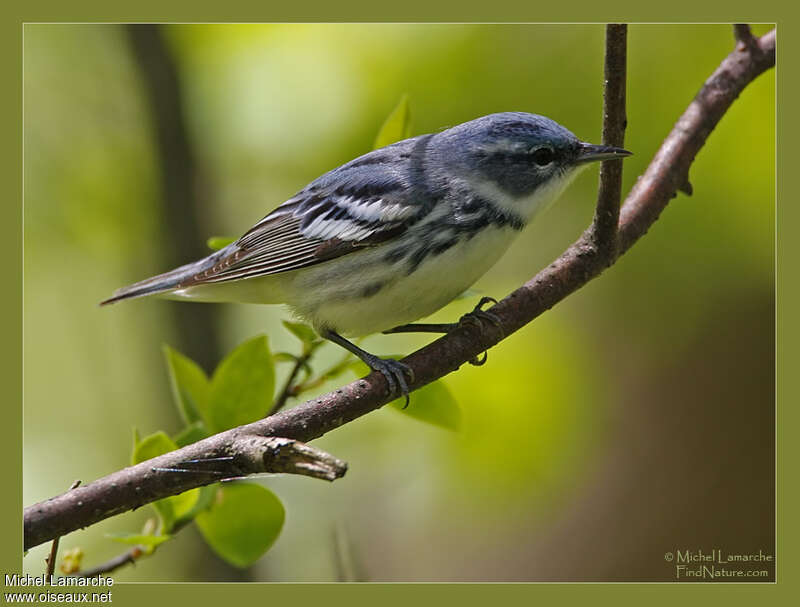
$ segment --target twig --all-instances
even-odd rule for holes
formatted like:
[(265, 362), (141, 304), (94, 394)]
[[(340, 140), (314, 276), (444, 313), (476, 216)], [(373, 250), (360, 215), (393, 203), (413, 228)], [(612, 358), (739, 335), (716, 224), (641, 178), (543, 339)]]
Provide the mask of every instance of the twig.
[(314, 348), (308, 347), (300, 356), (296, 358), (295, 363), (281, 390), (280, 394), (266, 415), (270, 416), (278, 412), (286, 403), (288, 398), (297, 394), (296, 387), (293, 383), (301, 369), (306, 365), (313, 354)]
[[(213, 482), (201, 474), (154, 474), (153, 468), (191, 459), (227, 455), (245, 437), (284, 437), (308, 442), (393, 400), (382, 374), (374, 372), (332, 392), (262, 420), (215, 435), (174, 452), (114, 473), (75, 491), (26, 508), (24, 520), (25, 548), (29, 548), (74, 530), (161, 498)], [(749, 83), (775, 64), (775, 30), (757, 40), (753, 52), (744, 53), (736, 51), (727, 56), (706, 82), (662, 145), (648, 169), (628, 196), (620, 214), (619, 249), (623, 254), (648, 230), (686, 179), (689, 166), (713, 129), (736, 98)], [(597, 276), (608, 266), (597, 252), (591, 227), (552, 264), (489, 310), (499, 319), (500, 327), (478, 332), (466, 327), (452, 332), (402, 359), (414, 372), (416, 380), (408, 383), (412, 389), (417, 389), (453, 371), (516, 331)]]
[(346, 528), (341, 523), (337, 523), (332, 530), (332, 547), (333, 557), (336, 573), (336, 581), (341, 582), (357, 582), (366, 581), (365, 576), (361, 573), (361, 569), (354, 553), (353, 545)]
[[(75, 571), (67, 577), (74, 577), (89, 578), (112, 572), (128, 564), (134, 564), (144, 555), (151, 556), (157, 551), (158, 545), (151, 546), (149, 549), (145, 546), (141, 545), (135, 545), (123, 553), (116, 556), (99, 565), (89, 569)], [(148, 519), (142, 531), (143, 535), (151, 535), (156, 528), (157, 522), (153, 519)], [(173, 525), (170, 534), (173, 535), (188, 524), (191, 520), (186, 523), (181, 525)]]
[(339, 375), (352, 361), (356, 360), (354, 356), (348, 353), (337, 363), (333, 365), (325, 371), (319, 374), (316, 378), (305, 381), (295, 386), (295, 395), (314, 389), (322, 385), (330, 379)]
[(117, 556), (94, 568), (75, 572), (71, 577), (89, 578), (112, 572), (128, 564), (135, 564), (136, 560), (143, 554), (142, 548), (135, 546), (124, 553)]
[[(60, 535), (53, 539), (49, 556), (45, 559), (46, 565), (45, 579), (49, 582), (55, 571), (55, 567), (60, 539)], [(70, 487), (68, 491), (70, 491), (78, 487), (82, 481), (76, 479)]]
[(747, 24), (733, 24), (734, 36), (738, 43), (738, 50), (743, 51), (751, 51), (757, 44), (756, 40), (752, 33), (750, 26)]
[(760, 38), (754, 39), (754, 43), (746, 53), (738, 49), (729, 55), (706, 81), (661, 146), (645, 172), (633, 188), (621, 210), (620, 221), (620, 253), (627, 251), (647, 230), (657, 219), (670, 200), (688, 181), (688, 173), (690, 165), (714, 128), (745, 87), (760, 74), (775, 65), (776, 33), (774, 29)]
[[(606, 41), (604, 75), (605, 80), (604, 93), (602, 142), (607, 145), (623, 147), (625, 130), (627, 124), (626, 111), (626, 82), (627, 24), (608, 24), (606, 28)], [(600, 167), (600, 182), (593, 226), (594, 241), (600, 254), (606, 257), (609, 266), (617, 258), (617, 237), (621, 192), (623, 160), (605, 160)]]

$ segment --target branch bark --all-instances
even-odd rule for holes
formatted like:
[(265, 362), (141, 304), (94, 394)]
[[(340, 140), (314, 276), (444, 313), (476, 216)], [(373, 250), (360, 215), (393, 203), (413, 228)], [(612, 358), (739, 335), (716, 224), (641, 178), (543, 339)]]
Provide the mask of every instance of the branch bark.
[[(606, 51), (605, 49), (603, 127), (602, 140), (604, 144), (624, 148), (624, 136), (627, 123), (626, 110), (626, 89), (627, 25), (621, 24), (609, 24), (606, 28)], [(608, 265), (613, 263), (618, 254), (617, 239), (621, 193), (623, 159), (603, 161), (600, 170), (600, 183), (592, 233), (598, 250), (605, 253)]]
[[(384, 405), (394, 397), (387, 393), (387, 383), (380, 373), (373, 373), (328, 394), (248, 425), (232, 429), (176, 451), (112, 474), (83, 487), (27, 508), (24, 519), (25, 549), (30, 548), (64, 534), (150, 502), (216, 481), (201, 474), (177, 474), (154, 471), (154, 468), (172, 468), (176, 462), (230, 456), (242, 442), (255, 437), (282, 437), (307, 442)], [(647, 170), (627, 197), (619, 218), (619, 253), (624, 253), (649, 229), (669, 202), (686, 183), (691, 163), (713, 129), (740, 93), (752, 80), (775, 64), (776, 37), (774, 29), (745, 48), (738, 46), (708, 79), (665, 140)], [(417, 389), (455, 370), (519, 329), (598, 275), (608, 266), (607, 257), (598, 250), (594, 224), (553, 263), (493, 307), (490, 311), (499, 319), (500, 327), (487, 326), (481, 331), (466, 325), (402, 359), (414, 370), (415, 378), (409, 388)], [(239, 459), (235, 459), (243, 474), (255, 472)]]
[(297, 474), (330, 481), (342, 477), (348, 468), (346, 463), (322, 451), (292, 439), (249, 432), (244, 426), (208, 438), (183, 448), (124, 469), (88, 484), (26, 509), (24, 519), (26, 549), (112, 516), (171, 495), (221, 480), (261, 473), (280, 473)]

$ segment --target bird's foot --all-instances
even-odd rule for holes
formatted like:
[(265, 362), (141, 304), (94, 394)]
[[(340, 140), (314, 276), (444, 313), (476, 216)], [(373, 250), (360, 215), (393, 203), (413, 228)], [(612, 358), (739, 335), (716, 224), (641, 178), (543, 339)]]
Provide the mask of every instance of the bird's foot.
[(332, 330), (325, 330), (322, 335), (327, 339), (339, 345), (358, 357), (374, 371), (378, 371), (385, 377), (390, 395), (398, 392), (406, 398), (404, 408), (408, 406), (410, 390), (406, 381), (406, 374), (411, 382), (415, 380), (413, 370), (406, 364), (393, 359), (383, 359), (364, 350)]
[[(486, 322), (494, 325), (504, 336), (504, 333), (501, 322), (498, 316), (490, 312), (484, 311), (483, 307), (490, 303), (496, 304), (498, 301), (491, 297), (485, 296), (478, 303), (472, 311), (462, 316), (457, 324), (460, 326), (471, 326), (475, 327), (482, 333)], [(485, 351), (482, 356), (473, 358), (468, 361), (472, 366), (481, 366), (485, 364), (489, 355)]]
[(478, 303), (472, 311), (462, 316), (458, 323), (461, 327), (469, 325), (476, 327), (482, 332), (485, 323), (487, 322), (493, 325), (504, 335), (502, 324), (498, 316), (490, 312), (484, 311), (483, 307), (490, 303), (497, 304), (497, 300), (491, 297), (485, 296)]
[[(458, 322), (441, 324), (426, 323), (422, 324), (407, 324), (383, 331), (384, 334), (417, 332), (440, 333), (449, 333), (457, 329), (470, 326), (475, 328), (482, 333), (486, 322), (494, 325), (504, 338), (505, 334), (499, 317), (491, 312), (484, 311), (483, 307), (490, 303), (499, 303), (494, 298), (486, 296), (481, 299), (472, 311), (462, 316)], [(469, 363), (475, 366), (484, 365), (488, 355), (484, 352), (482, 356), (471, 359)]]
[(414, 382), (414, 373), (411, 367), (404, 363), (393, 359), (383, 359), (373, 355), (369, 355), (363, 358), (364, 362), (374, 371), (378, 371), (385, 377), (390, 394), (400, 393), (405, 399), (404, 409), (408, 406), (410, 392), (406, 378), (407, 375), (410, 382)]

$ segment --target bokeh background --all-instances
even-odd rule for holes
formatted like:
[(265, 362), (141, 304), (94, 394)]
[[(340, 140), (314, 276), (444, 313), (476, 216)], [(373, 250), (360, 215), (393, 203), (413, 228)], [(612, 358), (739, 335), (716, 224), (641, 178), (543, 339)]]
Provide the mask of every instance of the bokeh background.
[[(676, 571), (663, 554), (677, 550), (774, 553), (774, 236), (775, 107), (774, 72), (768, 72), (747, 88), (713, 134), (692, 168), (693, 197), (679, 195), (645, 237), (610, 270), (490, 352), (486, 367), (465, 367), (445, 380), (461, 405), (462, 431), (448, 432), (385, 408), (317, 440), (316, 445), (350, 462), (348, 476), (332, 485), (304, 478), (261, 478), (287, 506), (286, 528), (272, 549), (252, 567), (241, 571), (224, 564), (190, 527), (151, 557), (115, 574), (118, 580), (385, 581), (674, 580)], [(243, 339), (265, 332), (274, 351), (297, 347), (282, 325), (284, 308), (142, 300), (102, 309), (95, 305), (118, 287), (203, 255), (209, 235), (236, 236), (316, 176), (370, 149), (380, 125), (404, 93), (410, 96), (413, 135), (431, 132), (495, 111), (539, 112), (562, 123), (586, 141), (600, 141), (603, 31), (602, 25), (286, 25), (177, 25), (152, 28), (109, 25), (26, 25), (24, 32), (24, 346), (24, 504), (29, 505), (128, 464), (134, 426), (143, 433), (180, 428), (160, 347), (166, 342), (209, 368)], [(625, 191), (629, 189), (700, 85), (734, 46), (729, 25), (637, 25), (629, 27), (628, 147), (636, 154), (625, 162)], [(598, 172), (586, 171), (553, 209), (531, 226), (476, 289), (500, 298), (555, 258), (591, 221)], [(122, 552), (104, 533), (137, 531), (151, 512), (146, 507), (65, 537), (60, 548), (82, 547), (88, 567)], [(425, 336), (375, 336), (364, 343), (376, 353), (407, 352), (427, 342)], [(46, 546), (31, 550), (23, 562), (29, 573), (41, 573)], [(440, 311), (434, 320), (455, 319), (475, 303), (464, 299)], [(319, 367), (340, 355), (334, 345), (320, 350)]]

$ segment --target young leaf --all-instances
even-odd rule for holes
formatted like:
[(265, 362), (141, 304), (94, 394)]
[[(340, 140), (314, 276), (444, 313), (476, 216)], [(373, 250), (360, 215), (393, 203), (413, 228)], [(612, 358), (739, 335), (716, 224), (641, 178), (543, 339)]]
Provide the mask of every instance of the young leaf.
[(285, 515), (283, 506), (278, 498), (270, 491), (262, 486), (250, 483), (235, 483), (221, 486), (210, 509), (197, 515), (195, 520), (206, 541), (218, 556), (233, 566), (244, 568), (256, 561), (276, 540), (283, 526)]
[(198, 497), (192, 508), (183, 512), (176, 520), (174, 526), (178, 527), (195, 519), (198, 514), (208, 509), (214, 503), (217, 492), (220, 488), (218, 484), (214, 484), (198, 488)]
[(411, 394), (409, 406), (404, 409), (405, 401), (404, 397), (395, 400), (388, 404), (403, 413), (409, 416), (447, 429), (456, 431), (460, 428), (461, 420), (461, 410), (450, 391), (440, 379), (415, 391)]
[(107, 533), (106, 536), (114, 541), (130, 545), (138, 545), (152, 547), (158, 546), (173, 537), (169, 535), (157, 535), (132, 534), (124, 533)]
[(398, 104), (386, 119), (379, 132), (374, 143), (373, 149), (377, 149), (407, 138), (410, 136), (410, 111), (408, 95), (404, 94), (401, 98)]
[(162, 529), (162, 533), (167, 534), (171, 532), (176, 522), (186, 519), (189, 514), (195, 511), (195, 507), (198, 501), (200, 494), (200, 488), (195, 488), (175, 496), (172, 496), (158, 501), (163, 501), (167, 500), (171, 503), (174, 517), (172, 526)]
[(274, 384), (274, 362), (265, 336), (259, 336), (240, 345), (219, 364), (212, 377), (207, 415), (209, 431), (215, 433), (260, 419), (269, 409), (273, 398)]
[(290, 362), (295, 363), (298, 359), (298, 357), (292, 354), (285, 352), (277, 352), (273, 354), (273, 358), (275, 362)]
[(207, 241), (207, 246), (214, 251), (219, 250), (223, 248), (236, 241), (237, 238), (224, 237), (218, 236), (210, 237)]
[(315, 331), (309, 326), (303, 323), (286, 321), (283, 321), (283, 325), (302, 342), (307, 345), (311, 345), (319, 339)]
[(203, 420), (205, 414), (208, 407), (209, 381), (205, 373), (194, 361), (165, 344), (163, 350), (169, 372), (171, 386), (174, 400), (184, 421), (187, 425)]
[[(166, 535), (171, 531), (176, 520), (192, 510), (199, 497), (199, 489), (193, 489), (179, 495), (161, 499), (152, 504), (158, 514), (162, 524), (162, 533)], [(132, 465), (177, 449), (177, 445), (161, 430), (138, 441), (135, 446), (132, 458)]]
[(136, 441), (134, 451), (132, 455), (132, 465), (134, 465), (157, 456), (178, 449), (175, 444), (162, 430), (154, 433)]
[(59, 567), (62, 573), (69, 575), (78, 572), (81, 568), (81, 564), (84, 553), (81, 548), (77, 546), (71, 549), (66, 550), (63, 556), (61, 565)]
[(174, 441), (178, 447), (183, 447), (208, 437), (210, 435), (202, 422), (198, 421), (192, 424), (187, 426), (174, 437)]

